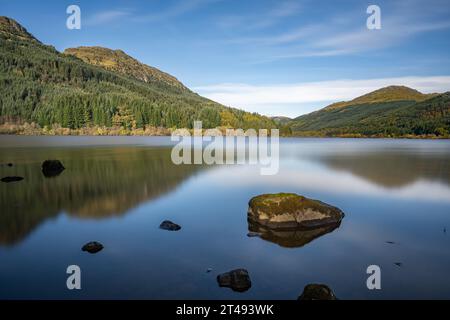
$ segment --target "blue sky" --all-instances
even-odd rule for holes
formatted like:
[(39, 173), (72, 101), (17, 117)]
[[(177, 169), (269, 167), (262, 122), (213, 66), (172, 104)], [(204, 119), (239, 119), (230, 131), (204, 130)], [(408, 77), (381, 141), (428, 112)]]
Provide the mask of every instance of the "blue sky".
[[(337, 1), (312, 0), (194, 0), (100, 1), (0, 1), (0, 14), (16, 19), (41, 41), (53, 45), (59, 50), (84, 45), (98, 45), (114, 49), (121, 49), (146, 64), (154, 66), (175, 76), (194, 91), (225, 104), (268, 115), (297, 116), (320, 108), (334, 101), (346, 100), (386, 85), (404, 84), (426, 92), (441, 92), (450, 90), (450, 7), (447, 0), (402, 0), (378, 1), (345, 0)], [(76, 3), (81, 9), (81, 30), (66, 29), (66, 7)], [(381, 8), (381, 30), (370, 30), (366, 28), (367, 6), (375, 4)]]

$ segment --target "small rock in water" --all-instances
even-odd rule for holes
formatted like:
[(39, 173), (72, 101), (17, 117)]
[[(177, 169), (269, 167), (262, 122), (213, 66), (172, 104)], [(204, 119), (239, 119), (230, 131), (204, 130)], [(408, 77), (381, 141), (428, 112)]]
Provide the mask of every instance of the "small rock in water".
[(9, 176), (2, 178), (1, 181), (7, 183), (20, 181), (24, 179), (23, 177), (15, 176)]
[(217, 276), (217, 280), (220, 287), (230, 287), (233, 291), (242, 292), (247, 291), (251, 286), (251, 281), (247, 270), (243, 269), (236, 269), (225, 273), (221, 274)]
[(7, 165), (8, 167), (12, 167), (14, 165), (12, 163), (8, 163)]
[(298, 297), (298, 300), (337, 300), (337, 299), (332, 290), (327, 286), (323, 284), (309, 284), (305, 286), (305, 287), (302, 294)]
[(65, 168), (59, 160), (45, 160), (42, 164), (42, 171), (45, 177), (54, 177), (60, 175), (65, 169)]
[(394, 264), (399, 267), (402, 267), (403, 263), (399, 262), (395, 262)]
[(181, 229), (181, 226), (168, 220), (166, 220), (162, 222), (159, 227), (162, 229), (170, 231), (177, 231)]
[(210, 273), (213, 269), (211, 268), (207, 268), (206, 273)]
[(387, 244), (395, 244), (395, 242), (391, 241), (386, 241)]
[(259, 237), (263, 234), (258, 232), (253, 232), (251, 231), (247, 233), (247, 236), (250, 237)]
[(103, 249), (103, 245), (100, 243), (96, 241), (93, 241), (86, 244), (82, 247), (82, 251), (86, 251), (92, 254), (100, 251)]

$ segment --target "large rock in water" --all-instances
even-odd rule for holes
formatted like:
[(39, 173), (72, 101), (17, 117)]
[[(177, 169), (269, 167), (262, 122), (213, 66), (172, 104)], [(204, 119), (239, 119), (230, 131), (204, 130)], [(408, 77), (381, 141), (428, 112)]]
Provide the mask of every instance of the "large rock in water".
[(251, 286), (251, 281), (247, 270), (243, 269), (236, 269), (231, 271), (221, 274), (217, 276), (217, 280), (220, 287), (230, 287), (233, 291), (242, 292), (247, 291)]
[(45, 177), (53, 177), (57, 176), (66, 169), (65, 168), (59, 160), (45, 160), (42, 164), (42, 171)]
[(303, 292), (298, 298), (298, 300), (337, 300), (337, 299), (332, 290), (327, 286), (323, 284), (310, 284), (306, 285)]
[(320, 228), (325, 226), (338, 225), (344, 216), (344, 214), (340, 209), (317, 200), (310, 199), (293, 193), (280, 193), (276, 194), (265, 194), (254, 197), (249, 201), (248, 216), (249, 222), (257, 223), (266, 228), (275, 230)]

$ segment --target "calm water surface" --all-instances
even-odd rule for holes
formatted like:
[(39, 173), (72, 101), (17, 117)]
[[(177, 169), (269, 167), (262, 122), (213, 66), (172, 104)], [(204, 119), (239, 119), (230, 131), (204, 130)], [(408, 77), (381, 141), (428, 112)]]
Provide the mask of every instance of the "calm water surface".
[[(0, 298), (115, 298), (296, 299), (306, 284), (316, 282), (328, 284), (340, 299), (361, 298), (450, 298), (450, 141), (319, 139), (286, 139), (281, 142), (279, 175), (261, 177), (259, 167), (242, 165), (216, 166), (173, 165), (170, 159), (170, 142), (168, 138), (134, 137), (21, 137), (4, 136), (0, 138), (0, 176), (23, 175), (24, 181), (0, 184)], [(294, 192), (335, 205), (347, 213), (340, 227), (307, 243), (302, 243), (286, 234), (265, 239), (248, 237), (247, 209), (249, 199), (259, 193)], [(217, 287), (216, 275), (236, 268), (247, 268), (253, 281), (251, 289), (243, 293)], [(382, 291), (369, 291), (366, 287), (366, 267), (372, 264), (380, 265), (382, 273)], [(80, 265), (82, 272), (82, 290), (66, 290), (66, 267), (72, 264)], [(58, 177), (44, 178), (39, 167), (45, 159), (60, 159), (67, 169)], [(91, 240), (101, 241), (106, 248), (94, 255), (81, 251), (82, 245)], [(183, 226), (179, 232), (162, 231), (157, 226), (166, 218)]]

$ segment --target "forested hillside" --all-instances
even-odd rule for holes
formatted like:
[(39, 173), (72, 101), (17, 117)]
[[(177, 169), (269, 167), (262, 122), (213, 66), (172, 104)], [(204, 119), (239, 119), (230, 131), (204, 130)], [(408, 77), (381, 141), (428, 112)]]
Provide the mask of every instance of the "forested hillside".
[(450, 93), (425, 95), (415, 90), (400, 86), (392, 86), (383, 88), (348, 102), (336, 103), (315, 112), (294, 119), (291, 123), (293, 134), (307, 136), (342, 136), (365, 137), (408, 137), (413, 136), (448, 137), (450, 130)]
[[(112, 127), (121, 128), (124, 132), (151, 127), (180, 128), (191, 128), (194, 120), (203, 120), (203, 128), (211, 128), (220, 126), (246, 128), (275, 128), (275, 123), (269, 118), (224, 106), (195, 94), (186, 88), (172, 76), (162, 73), (155, 73), (157, 69), (146, 66), (157, 76), (141, 79), (136, 75), (89, 64), (76, 57), (60, 53), (52, 47), (42, 44), (15, 21), (6, 17), (0, 17), (0, 124), (11, 123), (35, 123), (41, 128), (61, 127), (75, 129), (87, 127)], [(130, 57), (135, 65), (129, 67), (132, 71), (136, 66), (136, 61)], [(158, 78), (162, 74), (166, 76)]]

